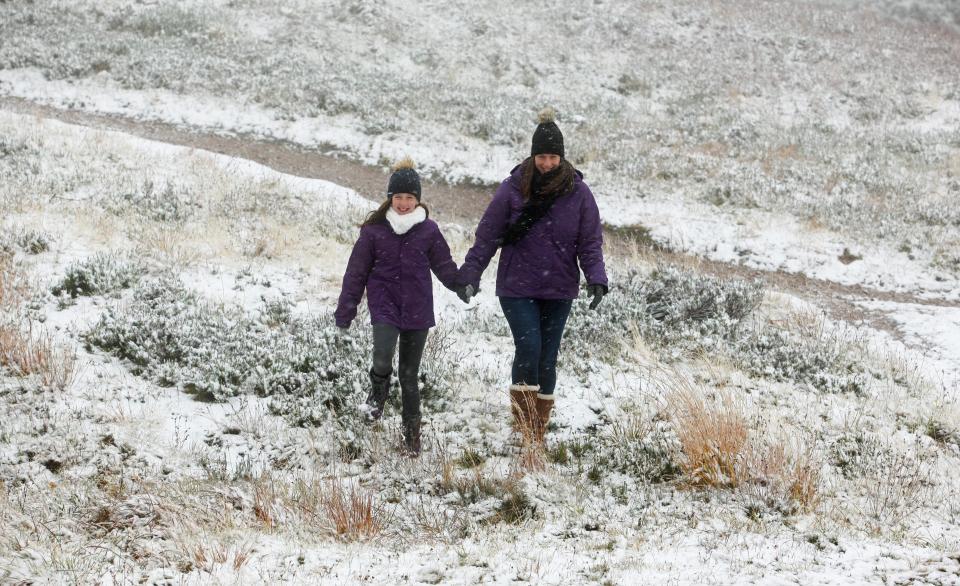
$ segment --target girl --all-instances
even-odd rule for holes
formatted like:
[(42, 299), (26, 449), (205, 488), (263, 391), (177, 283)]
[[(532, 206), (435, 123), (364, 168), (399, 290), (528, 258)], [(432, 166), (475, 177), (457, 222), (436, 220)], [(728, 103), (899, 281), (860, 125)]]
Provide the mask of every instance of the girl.
[(553, 110), (547, 109), (540, 113), (539, 123), (533, 135), (531, 153), (500, 185), (477, 227), (475, 243), (467, 254), (461, 272), (462, 283), (477, 289), (481, 275), (498, 249), (502, 247), (496, 282), (496, 293), (515, 342), (510, 395), (515, 425), (541, 443), (553, 407), (557, 358), (562, 336), (573, 299), (577, 297), (581, 269), (586, 278), (588, 294), (593, 298), (590, 308), (595, 310), (608, 289), (602, 247), (602, 230), (597, 203), (582, 176), (564, 156), (563, 136), (555, 122)]
[(451, 256), (450, 250), (436, 223), (428, 218), (428, 210), (421, 202), (421, 183), (412, 161), (407, 157), (395, 166), (389, 180), (386, 201), (368, 216), (361, 226), (360, 234), (349, 259), (335, 316), (337, 327), (347, 328), (356, 316), (358, 306), (365, 288), (373, 330), (373, 363), (370, 373), (370, 388), (365, 408), (371, 422), (381, 418), (389, 392), (394, 352), (399, 338), (398, 376), (402, 392), (402, 418), (405, 447), (412, 457), (419, 455), (421, 418), (418, 379), (419, 368), (429, 328), (435, 325), (433, 305), (431, 270), (447, 288), (456, 291), (462, 297), (466, 294), (456, 283), (458, 269)]

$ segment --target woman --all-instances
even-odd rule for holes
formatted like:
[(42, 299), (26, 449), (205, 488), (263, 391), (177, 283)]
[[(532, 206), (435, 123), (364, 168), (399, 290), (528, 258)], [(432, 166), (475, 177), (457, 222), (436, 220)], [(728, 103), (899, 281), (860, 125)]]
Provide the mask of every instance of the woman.
[(497, 276), (496, 293), (511, 330), (515, 345), (510, 394), (515, 426), (536, 442), (541, 442), (553, 408), (557, 357), (564, 328), (574, 298), (578, 297), (580, 268), (586, 277), (588, 294), (592, 297), (591, 309), (595, 309), (608, 290), (602, 247), (602, 230), (597, 203), (581, 175), (564, 157), (563, 137), (554, 120), (553, 109), (542, 111), (532, 140), (531, 155), (511, 171), (510, 176), (502, 182), (478, 225), (475, 242), (467, 255), (460, 273), (460, 284), (478, 291), (480, 277), (498, 248), (502, 248)]
[(411, 457), (419, 455), (421, 447), (421, 418), (418, 373), (429, 328), (435, 326), (431, 270), (445, 286), (463, 296), (463, 287), (458, 287), (456, 281), (458, 270), (451, 256), (450, 249), (437, 224), (428, 218), (428, 210), (421, 202), (421, 181), (409, 158), (396, 165), (388, 183), (387, 198), (363, 223), (346, 268), (335, 318), (338, 327), (348, 328), (355, 316), (365, 288), (373, 330), (373, 351), (369, 393), (365, 408), (371, 422), (380, 419), (389, 393), (394, 353), (399, 339), (398, 378), (401, 386), (403, 431), (406, 449)]

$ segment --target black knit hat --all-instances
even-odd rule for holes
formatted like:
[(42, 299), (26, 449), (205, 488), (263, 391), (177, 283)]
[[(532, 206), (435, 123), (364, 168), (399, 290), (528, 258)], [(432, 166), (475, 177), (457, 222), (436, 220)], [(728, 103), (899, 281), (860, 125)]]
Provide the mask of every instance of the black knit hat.
[(415, 195), (418, 202), (421, 200), (421, 184), (419, 175), (414, 169), (414, 162), (408, 157), (406, 157), (395, 164), (392, 168), (393, 172), (390, 177), (387, 190), (387, 198), (390, 199), (394, 194), (401, 193), (409, 193)]
[(546, 154), (554, 154), (564, 158), (564, 151), (563, 136), (555, 121), (555, 111), (548, 107), (541, 111), (539, 115), (539, 123), (534, 133), (532, 141), (531, 155)]

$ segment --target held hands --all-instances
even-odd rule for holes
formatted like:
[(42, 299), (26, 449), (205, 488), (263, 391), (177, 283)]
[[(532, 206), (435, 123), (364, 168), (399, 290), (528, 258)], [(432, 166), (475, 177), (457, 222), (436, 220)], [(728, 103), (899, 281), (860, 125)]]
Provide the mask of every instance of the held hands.
[(456, 292), (457, 296), (465, 303), (469, 303), (470, 299), (479, 292), (479, 288), (476, 289), (470, 284), (456, 288)]
[(607, 294), (608, 290), (607, 286), (600, 284), (592, 284), (587, 286), (587, 295), (593, 298), (588, 308), (595, 311), (605, 295)]

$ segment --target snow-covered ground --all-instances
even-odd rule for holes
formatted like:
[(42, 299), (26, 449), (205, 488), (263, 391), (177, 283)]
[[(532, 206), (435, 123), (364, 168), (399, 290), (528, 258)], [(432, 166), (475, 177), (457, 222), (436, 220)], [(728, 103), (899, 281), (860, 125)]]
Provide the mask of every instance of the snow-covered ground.
[[(949, 0), (884, 1), (828, 0), (797, 11), (793, 2), (645, 3), (620, 6), (588, 0), (569, 6), (572, 17), (550, 26), (550, 10), (530, 3), (452, 4), (439, 11), (430, 3), (352, 1), (339, 3), (164, 2), (140, 6), (118, 1), (75, 4), (60, 10), (44, 5), (4, 5), (0, 31), (9, 41), (0, 47), (0, 93), (57, 106), (173, 123), (204, 131), (274, 138), (383, 166), (409, 153), (425, 172), (450, 180), (496, 184), (525, 152), (536, 111), (546, 103), (557, 107), (571, 159), (585, 172), (609, 224), (646, 226), (662, 242), (720, 260), (795, 271), (842, 282), (956, 298), (960, 264), (956, 199), (960, 191), (960, 86), (960, 40), (955, 3)], [(846, 250), (859, 259), (844, 265), (837, 260)]]
[[(550, 460), (542, 471), (525, 464), (510, 433), (503, 375), (511, 347), (491, 294), (465, 307), (448, 290), (437, 289), (438, 321), (450, 340), (434, 359), (457, 362), (456, 374), (439, 382), (448, 401), (428, 415), (428, 449), (418, 461), (407, 461), (396, 452), (397, 415), (365, 439), (366, 453), (346, 459), (337, 447), (341, 431), (326, 427), (295, 427), (271, 411), (268, 399), (245, 393), (218, 403), (200, 403), (181, 391), (131, 374), (132, 365), (82, 341), (106, 310), (135, 302), (128, 288), (69, 300), (46, 294), (77, 263), (101, 251), (129, 251), (147, 262), (143, 280), (172, 271), (204, 298), (253, 315), (264, 299), (289, 298), (297, 315), (321, 314), (333, 305), (355, 221), (372, 205), (341, 186), (283, 175), (246, 161), (48, 121), (1, 115), (8, 177), (2, 192), (5, 235), (44, 234), (50, 249), (32, 254), (12, 243), (16, 258), (40, 287), (23, 316), (78, 353), (78, 376), (65, 390), (46, 390), (32, 377), (4, 376), (3, 489), (0, 510), (5, 528), (0, 569), (6, 581), (205, 583), (295, 582), (530, 583), (873, 583), (932, 569), (949, 578), (956, 575), (956, 457), (957, 404), (919, 354), (869, 333), (821, 323), (831, 341), (871, 349), (860, 358), (879, 379), (859, 394), (823, 393), (804, 383), (751, 377), (716, 351), (670, 359), (641, 342), (620, 359), (564, 363)], [(632, 421), (641, 437), (663, 416), (675, 381), (689, 377), (703, 393), (732, 392), (747, 417), (751, 438), (805, 445), (814, 456), (819, 477), (815, 505), (794, 509), (762, 483), (731, 489), (690, 487), (681, 478), (664, 482), (629, 471), (644, 451), (623, 457)], [(319, 501), (339, 481), (370, 495), (385, 526), (373, 540), (339, 540)], [(142, 197), (145, 185), (170, 186), (200, 205), (185, 212)], [(773, 323), (811, 307), (787, 296), (768, 294), (762, 313)], [(458, 259), (470, 244), (453, 228), (447, 232)], [(515, 494), (525, 495), (517, 520), (503, 520)], [(923, 320), (897, 309), (906, 327), (928, 332)], [(610, 270), (621, 272), (638, 261), (613, 255)], [(951, 341), (937, 348), (944, 363), (958, 359)], [(931, 420), (948, 430), (936, 440), (926, 433)], [(256, 246), (250, 232), (268, 235), (269, 245)], [(283, 234), (296, 234), (296, 244), (277, 244)], [(483, 462), (477, 468), (463, 460), (467, 452)], [(158, 207), (181, 217), (155, 216)], [(482, 287), (493, 291), (491, 269)], [(581, 349), (574, 333), (570, 353)]]
[[(645, 227), (658, 243), (715, 260), (860, 286), (857, 303), (897, 332), (826, 320), (816, 300), (651, 264), (650, 256), (607, 249), (614, 290), (596, 315), (575, 304), (562, 357), (557, 407), (545, 454), (529, 454), (511, 433), (505, 388), (512, 346), (493, 294), (495, 265), (484, 276), (481, 295), (467, 306), (437, 284), (437, 319), (425, 362), (426, 452), (416, 461), (399, 455), (397, 404), (376, 429), (355, 425), (368, 343), (362, 323), (339, 338), (328, 321), (357, 224), (372, 205), (346, 186), (285, 175), (245, 160), (0, 111), (0, 583), (173, 583), (902, 584), (960, 583), (960, 237), (956, 201), (960, 188), (960, 14), (952, 1), (818, 1), (799, 11), (793, 2), (573, 3), (559, 23), (552, 7), (524, 3), (290, 2), (110, 2), (0, 4), (0, 95), (211, 132), (273, 138), (382, 166), (410, 154), (424, 172), (446, 180), (494, 184), (524, 155), (537, 108), (556, 105), (572, 158), (585, 171), (607, 224)], [(691, 466), (696, 429), (718, 445), (739, 428), (745, 436), (724, 476)], [(700, 321), (683, 309), (691, 292), (731, 309)], [(469, 247), (472, 229), (438, 219), (459, 262)], [(353, 494), (368, 520), (338, 528), (336, 515)], [(25, 374), (13, 348), (55, 358)], [(335, 360), (347, 384), (322, 373), (316, 357)], [(869, 300), (869, 289), (898, 292), (904, 302)], [(647, 311), (656, 288), (666, 319)], [(334, 414), (326, 400), (347, 400)]]

